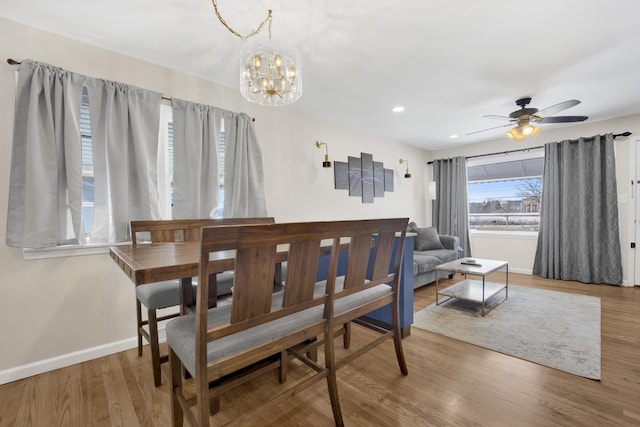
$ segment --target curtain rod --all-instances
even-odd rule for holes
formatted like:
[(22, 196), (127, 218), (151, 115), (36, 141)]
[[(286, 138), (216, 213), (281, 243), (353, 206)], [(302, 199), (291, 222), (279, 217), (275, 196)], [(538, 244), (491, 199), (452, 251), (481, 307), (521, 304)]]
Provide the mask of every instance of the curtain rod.
[[(533, 146), (535, 147), (530, 147), (519, 149), (503, 151), (476, 155), (466, 156), (465, 159), (477, 158), (482, 157), (519, 152), (524, 152), (532, 150), (541, 149), (545, 146)], [(627, 131), (621, 133), (612, 135), (614, 139), (621, 136), (627, 137), (633, 134)], [(433, 161), (427, 161), (427, 165), (433, 164)]]
[[(19, 65), (22, 63), (19, 61), (17, 61), (11, 58), (8, 58), (7, 61), (8, 64), (13, 65)], [(162, 96), (161, 100), (172, 101), (172, 98), (170, 97)], [(252, 121), (255, 122), (255, 117), (254, 118), (253, 116)]]

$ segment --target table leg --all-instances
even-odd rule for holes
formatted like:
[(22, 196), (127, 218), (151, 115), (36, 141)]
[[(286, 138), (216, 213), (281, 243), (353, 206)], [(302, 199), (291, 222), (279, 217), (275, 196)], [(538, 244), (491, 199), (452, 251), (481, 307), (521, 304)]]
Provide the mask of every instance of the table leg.
[(435, 286), (436, 294), (436, 303), (437, 307), (439, 305), (438, 296), (438, 286), (439, 276), (437, 270), (436, 273), (436, 288)]
[(485, 313), (485, 277), (483, 274), (482, 279), (482, 317), (484, 317)]
[(192, 279), (193, 278), (190, 277), (181, 279), (180, 305), (180, 314), (183, 315), (187, 314), (187, 307), (192, 304), (193, 300), (193, 294)]
[(507, 263), (506, 270), (506, 274), (505, 285), (506, 283), (505, 292), (505, 300), (508, 299), (508, 293), (509, 271), (509, 267)]
[(208, 304), (208, 308), (212, 308), (217, 306), (217, 274), (213, 274), (209, 276)]

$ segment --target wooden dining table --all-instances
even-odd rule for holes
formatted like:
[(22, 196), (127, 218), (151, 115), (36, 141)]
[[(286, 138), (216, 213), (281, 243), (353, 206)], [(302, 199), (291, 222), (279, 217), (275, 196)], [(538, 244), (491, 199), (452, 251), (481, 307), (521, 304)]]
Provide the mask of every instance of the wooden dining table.
[[(146, 284), (170, 280), (181, 280), (181, 296), (180, 313), (184, 314), (189, 311), (189, 307), (193, 301), (193, 295), (192, 278), (199, 275), (200, 241), (183, 241), (181, 242), (166, 242), (132, 245), (122, 245), (110, 247), (110, 256), (136, 286)], [(217, 252), (211, 255), (210, 261), (215, 261), (215, 269), (219, 272), (234, 270), (235, 250)], [(287, 259), (288, 247), (284, 245), (278, 248), (276, 272), (273, 282), (282, 283), (281, 263)], [(217, 293), (216, 276), (212, 275), (209, 279), (210, 306), (214, 306)], [(328, 253), (330, 246), (322, 249), (320, 253)]]
[(112, 246), (109, 250), (110, 256), (115, 262), (130, 279), (135, 286), (170, 280), (181, 280), (181, 314), (186, 313), (186, 307), (193, 301), (192, 278), (198, 276), (199, 266), (199, 256), (200, 244), (196, 241), (186, 241), (184, 242), (169, 242), (145, 244)]

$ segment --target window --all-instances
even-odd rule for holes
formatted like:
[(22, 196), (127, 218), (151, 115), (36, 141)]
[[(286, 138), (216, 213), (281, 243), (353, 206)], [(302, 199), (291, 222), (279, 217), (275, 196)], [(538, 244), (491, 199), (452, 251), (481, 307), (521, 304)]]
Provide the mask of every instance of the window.
[[(82, 218), (87, 242), (91, 244), (91, 232), (93, 220), (94, 194), (94, 183), (92, 152), (91, 131), (88, 94), (86, 86), (83, 90), (80, 119), (82, 159), (82, 175), (83, 179), (82, 194)], [(173, 193), (173, 134), (172, 111), (170, 105), (162, 104), (161, 110), (159, 151), (158, 155), (159, 189), (163, 207), (163, 218), (172, 219)], [(215, 213), (217, 218), (221, 218), (223, 214), (224, 188), (224, 148), (225, 138), (223, 125), (220, 135), (218, 158), (220, 185), (219, 190), (220, 206)]]
[(544, 162), (543, 153), (525, 153), (516, 160), (511, 154), (509, 160), (483, 159), (469, 161), (467, 166), (468, 182), (469, 222), (470, 230), (497, 231), (514, 231), (537, 232), (539, 227), (542, 184), (542, 177)]
[(83, 88), (80, 116), (81, 150), (82, 172), (82, 216), (83, 226), (87, 242), (91, 242), (91, 232), (93, 219), (94, 201), (94, 177), (91, 136), (91, 127), (89, 109), (89, 102), (87, 88)]
[(225, 171), (224, 167), (225, 157), (225, 139), (224, 122), (223, 120), (222, 128), (220, 132), (219, 143), (218, 161), (219, 171), (219, 208), (215, 212), (213, 216), (215, 218), (223, 218), (224, 196), (224, 175)]

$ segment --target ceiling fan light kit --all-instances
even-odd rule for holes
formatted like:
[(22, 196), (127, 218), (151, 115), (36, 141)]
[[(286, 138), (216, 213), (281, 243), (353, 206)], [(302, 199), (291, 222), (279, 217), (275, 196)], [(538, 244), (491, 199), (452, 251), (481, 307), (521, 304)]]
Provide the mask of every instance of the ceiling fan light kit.
[(561, 123), (578, 122), (587, 120), (589, 116), (551, 116), (551, 115), (579, 104), (580, 100), (570, 100), (559, 103), (541, 110), (535, 108), (527, 107), (531, 100), (530, 96), (516, 100), (516, 103), (521, 109), (514, 111), (507, 116), (488, 115), (483, 117), (503, 119), (509, 120), (508, 124), (500, 126), (469, 133), (468, 135), (515, 124), (513, 128), (506, 132), (506, 136), (513, 140), (521, 141), (528, 137), (534, 137), (539, 134), (540, 128), (533, 124)]

